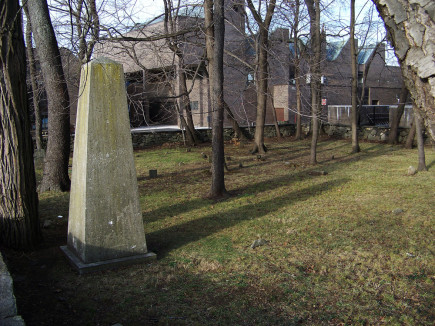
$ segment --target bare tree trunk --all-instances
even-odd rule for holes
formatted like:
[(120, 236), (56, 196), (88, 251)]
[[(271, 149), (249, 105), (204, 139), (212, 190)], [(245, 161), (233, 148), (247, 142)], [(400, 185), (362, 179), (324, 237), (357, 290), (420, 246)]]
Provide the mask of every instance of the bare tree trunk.
[(433, 2), (429, 1), (387, 0), (372, 0), (376, 5), (379, 12), (384, 21), (401, 67), (405, 83), (421, 116), (432, 139), (435, 140), (435, 66), (434, 62), (435, 48), (432, 41), (435, 30), (435, 21), (433, 9)]
[(43, 178), (40, 187), (40, 191), (68, 191), (70, 188), (70, 181), (68, 173), (68, 168), (70, 149), (70, 121), (69, 98), (61, 61), (59, 50), (50, 18), (48, 9), (47, 2), (43, 0), (33, 0), (27, 2), (28, 9), (37, 50), (40, 61), (48, 102), (48, 137), (47, 150), (45, 160)]
[(187, 145), (193, 146), (195, 143), (194, 137), (191, 131), (188, 126), (186, 119), (184, 117), (183, 111), (178, 104), (177, 102), (176, 105), (176, 106), (179, 118), (181, 123), (181, 127), (185, 130), (187, 139)]
[(416, 113), (415, 116), (416, 133), (417, 137), (418, 155), (418, 171), (427, 171), (425, 160), (424, 142), (423, 135), (424, 129), (422, 120), (418, 113)]
[(297, 111), (296, 122), (296, 132), (295, 139), (298, 140), (302, 139), (302, 121), (301, 117), (302, 111), (301, 98), (301, 94), (300, 77), (301, 77), (299, 64), (300, 66), (300, 61), (298, 58), (296, 62), (295, 75), (296, 97), (296, 107)]
[(198, 144), (198, 139), (194, 125), (192, 116), (191, 105), (187, 87), (185, 71), (180, 65), (178, 71), (179, 81), (179, 85), (181, 97), (181, 112), (185, 113), (186, 119), (185, 117), (186, 125), (186, 130), (191, 136), (192, 141), (193, 141), (190, 145), (194, 146)]
[(351, 87), (352, 91), (352, 96), (351, 100), (352, 104), (351, 113), (351, 119), (352, 141), (352, 153), (356, 153), (360, 152), (359, 142), (358, 137), (358, 116), (359, 118), (357, 101), (358, 99), (358, 74), (357, 51), (357, 46), (355, 40), (355, 0), (351, 0), (350, 3), (351, 3), (350, 34), (351, 61), (352, 79)]
[(298, 38), (299, 18), (299, 14), (300, 0), (296, 0), (295, 3), (294, 26), (294, 35), (295, 57), (294, 61), (295, 65), (295, 76), (296, 98), (296, 107), (297, 111), (296, 122), (296, 132), (295, 139), (298, 140), (302, 139), (302, 135), (301, 112), (301, 95), (300, 80), (301, 74), (300, 61), (299, 42)]
[[(189, 94), (187, 87), (186, 80), (184, 62), (184, 56), (178, 45), (179, 41), (176, 37), (169, 37), (165, 40), (170, 50), (173, 52), (178, 59), (178, 71), (179, 91), (181, 96), (180, 103), (180, 109), (184, 116), (184, 112), (186, 118), (182, 122), (188, 135), (189, 135), (188, 140), (189, 145), (195, 146), (198, 142), (198, 140), (194, 126), (191, 109)], [(176, 21), (173, 19), (172, 12), (173, 7), (172, 0), (164, 0), (165, 10), (164, 28), (167, 35), (176, 31)]]
[(26, 48), (27, 56), (28, 60), (29, 72), (31, 82), (33, 99), (33, 103), (35, 119), (35, 132), (36, 150), (42, 150), (42, 122), (39, 103), (39, 99), (38, 92), (39, 92), (38, 87), (36, 80), (36, 72), (34, 55), (32, 45), (32, 36), (31, 25), (27, 8), (25, 4), (24, 9), (27, 19), (26, 30), (25, 34), (27, 47)]
[(276, 0), (271, 0), (267, 8), (266, 15), (263, 22), (261, 15), (256, 10), (251, 0), (247, 0), (248, 7), (259, 27), (258, 43), (258, 47), (257, 86), (257, 105), (256, 122), (254, 138), (254, 147), (250, 153), (255, 153), (264, 154), (267, 150), (264, 144), (264, 132), (267, 100), (268, 82), (268, 38), (269, 28), (275, 8)]
[(231, 110), (227, 104), (228, 103), (224, 102), (224, 108), (226, 112), (227, 110), (227, 118), (231, 121), (232, 125), (235, 135), (236, 138), (244, 140), (248, 140), (248, 139), (241, 129)]
[[(98, 12), (96, 2), (95, 0), (77, 0), (77, 6), (76, 10), (72, 9), (71, 2), (69, 2), (69, 9), (71, 14), (75, 16), (75, 25), (77, 32), (79, 47), (78, 56), (82, 64), (89, 62), (91, 58), (95, 44), (97, 43), (99, 39), (100, 25)], [(86, 13), (83, 18), (83, 9)]]
[(260, 31), (259, 42), (258, 69), (257, 76), (258, 76), (257, 85), (257, 100), (256, 123), (254, 137), (254, 148), (252, 149), (252, 153), (257, 153), (264, 154), (267, 150), (264, 144), (264, 132), (266, 112), (267, 90), (267, 51), (264, 47), (267, 43), (267, 33)]
[(401, 118), (403, 114), (405, 105), (408, 95), (409, 92), (404, 83), (402, 83), (402, 87), (400, 95), (399, 104), (397, 110), (393, 110), (392, 120), (390, 128), (390, 130), (388, 142), (390, 144), (397, 144), (398, 142), (398, 131)]
[(320, 23), (320, 0), (305, 0), (310, 18), (311, 49), (313, 56), (310, 63), (311, 79), (311, 95), (312, 117), (312, 136), (310, 154), (310, 164), (315, 165), (317, 162), (317, 144), (319, 133), (319, 125), (321, 94), (321, 84), (320, 80), (321, 68), (320, 70), (321, 60), (321, 46)]
[(411, 128), (410, 129), (406, 140), (405, 147), (405, 148), (410, 149), (414, 148), (413, 147), (414, 140), (416, 133), (416, 123), (415, 114), (414, 117)]
[(27, 108), (26, 71), (25, 50), (22, 29), (21, 14), (18, 0), (3, 0), (0, 4), (0, 30), (5, 31), (0, 34), (0, 143), (1, 166), (0, 173), (0, 243), (16, 249), (28, 249), (41, 240), (41, 235), (38, 217), (38, 202), (34, 167), (33, 162), (33, 147), (30, 135), (30, 125)]
[(205, 0), (206, 21), (205, 22), (207, 27), (213, 26), (213, 31), (209, 31), (206, 35), (208, 39), (212, 33), (213, 39), (208, 41), (207, 56), (212, 59), (211, 74), (212, 78), (210, 81), (212, 99), (212, 179), (210, 193), (210, 197), (215, 198), (223, 197), (227, 192), (225, 188), (224, 175), (224, 164), (225, 166), (223, 133), (224, 107), (223, 82), (224, 81), (223, 68), (224, 40), (225, 27), (224, 20), (224, 0), (215, 0), (214, 7), (212, 1)]

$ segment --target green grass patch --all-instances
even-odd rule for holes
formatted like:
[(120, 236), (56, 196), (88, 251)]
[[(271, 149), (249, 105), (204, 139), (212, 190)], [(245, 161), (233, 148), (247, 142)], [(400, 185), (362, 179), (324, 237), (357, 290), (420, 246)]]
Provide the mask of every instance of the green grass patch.
[[(55, 223), (45, 230), (46, 245), (31, 253), (19, 256), (15, 253), (7, 256), (15, 282), (19, 311), (29, 324), (112, 325), (117, 322), (126, 325), (356, 325), (431, 325), (435, 322), (434, 293), (435, 268), (434, 263), (435, 171), (435, 153), (427, 147), (426, 157), (429, 171), (407, 176), (408, 165), (417, 165), (417, 151), (375, 143), (361, 143), (362, 153), (350, 154), (351, 145), (344, 141), (323, 141), (319, 143), (317, 166), (309, 166), (309, 141), (270, 141), (268, 154), (261, 160), (248, 154), (249, 147), (225, 146), (229, 170), (224, 178), (231, 197), (221, 201), (213, 201), (206, 198), (210, 187), (210, 163), (204, 155), (210, 156), (211, 148), (205, 146), (187, 151), (182, 147), (162, 148), (135, 152), (136, 165), (148, 248), (158, 254), (157, 262), (77, 277), (71, 270), (56, 246), (66, 243), (66, 218), (68, 210), (68, 194), (40, 194), (41, 220), (52, 219)], [(252, 250), (251, 243), (260, 237), (268, 242)], [(158, 169), (158, 178), (149, 179), (149, 169)]]

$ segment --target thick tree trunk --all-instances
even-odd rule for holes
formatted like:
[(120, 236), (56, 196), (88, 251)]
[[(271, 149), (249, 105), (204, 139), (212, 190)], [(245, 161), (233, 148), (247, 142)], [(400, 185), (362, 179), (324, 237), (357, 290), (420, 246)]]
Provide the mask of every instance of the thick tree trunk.
[(27, 11), (27, 5), (23, 7), (27, 18), (26, 30), (25, 34), (27, 47), (26, 48), (28, 63), (30, 79), (32, 88), (33, 102), (35, 121), (35, 134), (36, 150), (42, 150), (42, 122), (39, 103), (39, 91), (36, 79), (36, 72), (34, 54), (32, 44), (32, 36), (31, 25), (28, 10)]
[(435, 139), (435, 47), (433, 41), (435, 33), (435, 28), (434, 5), (432, 1), (387, 0), (373, 0), (380, 14), (383, 19), (402, 69), (402, 74), (407, 87), (432, 139)]
[(68, 173), (68, 168), (70, 149), (70, 117), (69, 98), (59, 50), (50, 18), (48, 9), (47, 2), (43, 0), (33, 0), (27, 2), (33, 33), (40, 62), (48, 101), (48, 140), (44, 168), (43, 178), (40, 187), (40, 191), (68, 191), (70, 188), (70, 181)]
[(223, 69), (224, 39), (225, 28), (224, 19), (224, 0), (215, 0), (214, 6), (213, 19), (214, 32), (213, 53), (212, 79), (211, 83), (212, 87), (212, 110), (213, 114), (212, 125), (212, 180), (210, 193), (210, 197), (217, 198), (224, 196), (226, 193), (224, 178), (224, 166), (225, 162), (224, 155), (224, 142), (223, 133), (224, 107), (223, 84), (224, 80)]
[(311, 50), (313, 54), (310, 62), (311, 82), (310, 86), (311, 90), (312, 121), (312, 136), (310, 154), (310, 164), (317, 164), (317, 145), (319, 134), (319, 122), (321, 103), (321, 48), (320, 17), (320, 0), (305, 0), (310, 18)]
[(401, 118), (403, 114), (405, 105), (408, 95), (409, 92), (404, 83), (403, 82), (402, 86), (399, 102), (397, 109), (393, 111), (392, 117), (392, 121), (391, 123), (389, 136), (388, 143), (393, 145), (398, 143), (398, 131)]
[(418, 171), (427, 171), (425, 160), (424, 142), (423, 135), (424, 129), (422, 120), (419, 116), (419, 114), (416, 114), (415, 116), (416, 134), (417, 138), (418, 154)]
[(0, 92), (1, 96), (0, 103), (0, 152), (1, 156), (0, 183), (0, 244), (19, 249), (26, 249), (36, 244), (41, 239), (41, 235), (38, 217), (38, 200), (36, 190), (36, 184), (33, 160), (33, 147), (30, 135), (30, 125), (27, 108), (26, 71), (25, 50), (22, 29), (21, 15), (18, 0), (3, 0), (0, 4), (0, 30), (5, 32), (0, 35)]
[(359, 142), (358, 135), (358, 102), (357, 104), (358, 96), (358, 75), (357, 50), (357, 46), (355, 40), (355, 0), (351, 0), (350, 38), (351, 62), (352, 78), (351, 89), (352, 93), (351, 102), (352, 106), (351, 111), (351, 123), (352, 145), (352, 153), (356, 153), (360, 152)]

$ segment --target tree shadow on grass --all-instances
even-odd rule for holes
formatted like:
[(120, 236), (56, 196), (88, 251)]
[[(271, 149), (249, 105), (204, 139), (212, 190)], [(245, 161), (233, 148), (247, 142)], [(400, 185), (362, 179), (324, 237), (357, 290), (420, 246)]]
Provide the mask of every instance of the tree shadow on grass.
[(243, 221), (259, 218), (282, 207), (290, 205), (297, 201), (303, 201), (321, 193), (340, 186), (349, 180), (345, 178), (324, 182), (320, 184), (286, 193), (285, 195), (261, 202), (257, 204), (255, 209), (249, 204), (223, 212), (216, 213), (167, 228), (146, 234), (148, 248), (157, 254), (159, 259), (165, 257), (170, 251), (197, 240), (238, 224)]
[[(292, 171), (289, 171), (289, 175), (275, 177), (259, 182), (236, 188), (229, 189), (232, 194), (256, 193), (257, 194), (266, 191), (271, 190), (284, 185), (288, 186), (295, 181), (299, 182), (307, 179), (320, 178), (324, 176), (314, 176), (309, 174), (323, 168), (329, 173), (339, 170), (347, 163), (373, 158), (385, 154), (384, 146), (380, 148), (380, 149), (374, 152), (363, 152), (357, 155), (351, 155), (346, 158), (339, 161), (333, 160), (329, 160), (302, 170), (296, 172)], [(213, 203), (213, 201), (201, 198), (198, 198), (171, 205), (164, 206), (143, 214), (145, 224), (146, 223), (154, 222), (161, 219), (179, 215), (190, 211), (204, 207)], [(233, 196), (226, 200), (231, 202), (238, 196)], [(369, 149), (379, 148), (374, 146)]]

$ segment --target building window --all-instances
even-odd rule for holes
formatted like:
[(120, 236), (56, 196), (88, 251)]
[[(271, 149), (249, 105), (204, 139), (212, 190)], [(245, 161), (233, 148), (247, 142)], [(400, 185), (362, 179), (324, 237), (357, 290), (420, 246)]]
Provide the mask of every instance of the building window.
[(363, 84), (364, 80), (363, 76), (363, 72), (359, 71), (358, 74), (358, 84), (361, 85)]
[(311, 75), (309, 72), (306, 76), (306, 84), (310, 84), (311, 82)]
[(199, 106), (198, 101), (191, 101), (190, 106), (191, 106), (191, 110), (194, 111), (198, 110), (199, 108)]
[(323, 85), (327, 85), (327, 77), (322, 75), (321, 78), (321, 84)]
[(379, 105), (379, 100), (372, 100), (372, 105)]
[(248, 73), (247, 78), (247, 85), (254, 84), (255, 84), (255, 78), (253, 73)]

